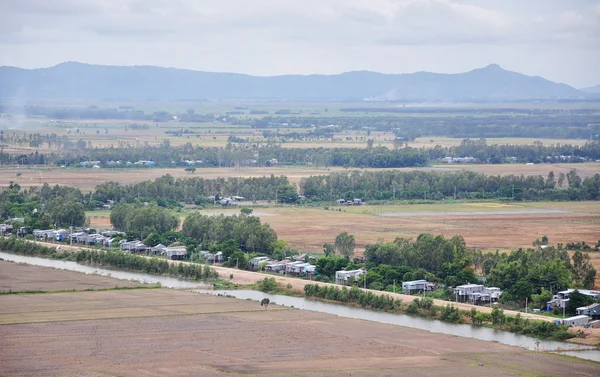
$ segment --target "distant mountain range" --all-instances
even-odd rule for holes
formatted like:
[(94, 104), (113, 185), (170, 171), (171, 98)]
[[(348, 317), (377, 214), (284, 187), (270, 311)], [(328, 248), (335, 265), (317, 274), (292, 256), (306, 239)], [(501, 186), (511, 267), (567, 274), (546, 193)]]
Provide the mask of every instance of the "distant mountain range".
[(315, 100), (361, 100), (366, 99), (434, 102), (439, 101), (492, 101), (555, 98), (584, 98), (587, 94), (568, 85), (556, 83), (537, 76), (529, 76), (505, 70), (494, 64), (464, 73), (454, 74), (445, 74), (422, 72), (407, 74), (384, 74), (367, 71), (358, 71), (332, 75), (285, 75), (269, 77), (253, 76), (243, 74), (207, 72), (149, 66), (106, 66), (67, 62), (49, 68), (35, 69), (24, 69), (6, 66), (0, 67), (0, 98), (10, 97), (22, 100), (36, 99), (83, 100), (130, 100), (163, 99), (177, 100), (230, 99)]
[(599, 94), (600, 94), (600, 84), (598, 85), (586, 88), (582, 88), (579, 90), (586, 93)]

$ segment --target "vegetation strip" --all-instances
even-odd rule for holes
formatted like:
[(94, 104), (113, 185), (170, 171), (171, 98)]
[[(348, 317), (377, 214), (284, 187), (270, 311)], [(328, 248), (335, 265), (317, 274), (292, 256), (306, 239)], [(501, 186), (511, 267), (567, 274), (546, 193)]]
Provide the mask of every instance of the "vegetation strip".
[(98, 292), (118, 290), (124, 290), (147, 289), (157, 289), (163, 287), (160, 285), (155, 285), (151, 286), (125, 287), (101, 288), (95, 289), (91, 288), (78, 290), (77, 289), (57, 290), (48, 291), (44, 290), (35, 290), (13, 291), (12, 290), (6, 291), (0, 291), (0, 295), (6, 295), (29, 294), (46, 294), (63, 293), (86, 292)]
[(123, 270), (143, 272), (149, 274), (160, 275), (197, 280), (202, 279), (215, 279), (218, 275), (215, 270), (208, 266), (204, 265), (185, 263), (169, 263), (167, 260), (158, 258), (149, 258), (137, 255), (110, 250), (104, 251), (82, 250), (76, 253), (60, 252), (53, 248), (39, 245), (35, 243), (22, 240), (11, 237), (0, 238), (0, 250), (22, 255), (33, 256), (42, 256), (48, 258), (75, 261), (82, 264), (86, 263), (117, 268)]
[(567, 326), (559, 325), (549, 322), (531, 320), (527, 319), (523, 320), (519, 314), (513, 317), (504, 314), (503, 310), (495, 307), (491, 313), (478, 312), (475, 307), (468, 311), (463, 311), (449, 304), (443, 307), (433, 305), (433, 298), (416, 298), (408, 306), (400, 300), (394, 299), (387, 295), (376, 295), (371, 292), (365, 292), (356, 287), (349, 288), (341, 287), (320, 286), (316, 284), (307, 284), (304, 289), (305, 296), (309, 298), (315, 298), (347, 304), (347, 303), (360, 305), (361, 307), (389, 312), (413, 315), (455, 323), (466, 323), (470, 320), (472, 324), (537, 337), (544, 339), (561, 340), (572, 338), (576, 334), (569, 333)]

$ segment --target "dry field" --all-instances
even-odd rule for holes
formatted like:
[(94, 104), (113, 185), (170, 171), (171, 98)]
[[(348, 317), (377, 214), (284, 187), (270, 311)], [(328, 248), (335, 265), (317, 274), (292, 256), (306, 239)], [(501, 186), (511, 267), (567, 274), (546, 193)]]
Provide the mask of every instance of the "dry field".
[(0, 261), (0, 292), (13, 291), (48, 291), (71, 290), (104, 289), (108, 289), (118, 287), (137, 287), (142, 285), (136, 282), (123, 280), (117, 280), (107, 277), (92, 275), (88, 275), (62, 270)]
[[(346, 231), (355, 235), (357, 246), (355, 253), (359, 255), (366, 244), (375, 242), (380, 239), (390, 242), (397, 236), (414, 238), (422, 233), (443, 234), (447, 236), (462, 235), (469, 247), (488, 249), (511, 250), (520, 247), (529, 247), (536, 238), (547, 235), (552, 243), (561, 243), (585, 241), (593, 246), (600, 238), (600, 202), (579, 202), (575, 203), (529, 203), (505, 205), (499, 208), (497, 203), (477, 203), (422, 205), (387, 206), (332, 207), (328, 210), (321, 208), (303, 208), (281, 207), (256, 210), (264, 213), (260, 220), (269, 224), (277, 233), (279, 238), (302, 250), (321, 251), (324, 243), (333, 242), (337, 234)], [(237, 213), (237, 209), (218, 211), (203, 211), (203, 213)], [(335, 211), (340, 207), (342, 212)]]
[[(223, 147), (227, 144), (229, 136), (237, 136), (248, 140), (253, 143), (264, 143), (270, 141), (263, 137), (262, 130), (252, 128), (248, 126), (206, 122), (172, 122), (156, 123), (147, 121), (107, 120), (66, 120), (55, 122), (45, 119), (28, 119), (18, 122), (2, 119), (0, 123), (0, 129), (8, 134), (25, 132), (32, 133), (65, 135), (75, 141), (81, 139), (87, 142), (91, 142), (94, 147), (117, 147), (120, 142), (132, 145), (158, 145), (165, 139), (169, 139), (172, 146), (176, 146), (190, 143), (195, 146), (214, 147)], [(335, 134), (333, 140), (298, 141), (288, 140), (280, 145), (285, 148), (366, 148), (366, 139), (374, 139), (374, 144), (393, 148), (394, 132), (373, 131), (368, 136), (366, 131), (346, 130)], [(584, 145), (588, 140), (572, 139), (516, 138), (486, 138), (488, 145), (531, 145), (538, 140), (546, 145), (562, 144)], [(460, 145), (464, 138), (425, 136), (408, 143), (411, 148), (432, 148), (436, 146), (451, 147)], [(11, 145), (6, 151), (23, 153), (35, 149), (25, 145)], [(164, 132), (174, 130), (189, 129), (196, 133), (179, 137)], [(300, 133), (307, 132), (311, 128), (287, 128), (283, 125), (280, 129), (281, 133), (296, 132)], [(149, 129), (127, 129), (126, 126), (133, 123), (149, 125)], [(38, 151), (46, 151), (43, 147)], [(275, 137), (274, 141), (281, 141)]]
[(426, 332), (421, 330), (350, 319), (314, 312), (278, 308), (273, 305), (264, 311), (258, 303), (172, 290), (163, 289), (3, 296), (0, 300), (0, 363), (1, 376), (218, 376), (374, 376), (466, 376), (563, 375), (598, 376), (600, 364), (551, 354), (531, 352), (495, 343)]
[[(287, 167), (233, 168), (198, 168), (194, 174), (187, 172), (182, 168), (108, 169), (73, 168), (43, 167), (8, 167), (0, 169), (0, 186), (7, 186), (11, 180), (25, 187), (40, 186), (46, 183), (50, 185), (66, 185), (80, 188), (87, 191), (92, 190), (96, 185), (109, 181), (116, 181), (127, 184), (150, 180), (169, 174), (176, 178), (185, 177), (201, 177), (205, 178), (232, 177), (255, 177), (275, 175), (286, 175), (291, 183), (298, 184), (302, 178), (313, 175), (325, 175), (335, 172), (355, 170), (365, 170), (376, 171), (381, 169), (345, 169), (341, 167), (321, 167), (309, 166)], [(403, 171), (421, 170), (430, 171), (445, 171), (449, 172), (461, 170), (473, 171), (493, 175), (538, 175), (547, 176), (550, 171), (554, 171), (556, 177), (561, 172), (565, 174), (575, 168), (581, 177), (591, 176), (600, 172), (600, 163), (586, 163), (584, 164), (542, 164), (530, 166), (521, 164), (483, 165), (436, 165), (432, 167), (385, 169)], [(21, 173), (20, 178), (15, 175)]]

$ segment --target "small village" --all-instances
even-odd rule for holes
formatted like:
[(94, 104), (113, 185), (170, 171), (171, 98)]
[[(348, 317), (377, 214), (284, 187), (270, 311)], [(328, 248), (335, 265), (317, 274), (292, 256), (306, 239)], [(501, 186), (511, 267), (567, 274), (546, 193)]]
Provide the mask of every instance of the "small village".
[[(102, 248), (117, 249), (127, 253), (182, 261), (190, 259), (186, 246), (176, 244), (168, 246), (161, 244), (149, 246), (140, 240), (126, 241), (124, 232), (109, 230), (98, 231), (91, 228), (79, 228), (74, 230), (62, 229), (33, 230), (33, 238), (40, 241), (56, 243), (58, 251), (63, 244)], [(572, 327), (593, 328), (600, 328), (600, 291), (581, 289), (569, 289), (557, 292), (546, 304), (545, 309), (525, 307), (525, 312), (537, 313), (550, 312), (557, 309), (562, 313), (562, 317), (555, 320), (556, 324)], [(420, 279), (411, 281), (399, 281), (398, 289), (393, 291), (411, 295), (423, 295), (441, 289), (450, 289), (456, 302), (482, 306), (496, 306), (503, 292), (500, 288), (471, 283), (450, 287), (430, 281)], [(265, 256), (258, 256), (250, 259), (245, 266), (240, 266), (237, 262), (236, 267), (269, 274), (275, 274), (311, 280), (319, 274), (318, 268), (315, 264), (319, 255), (301, 254), (278, 260)], [(340, 270), (335, 272), (335, 283), (344, 286), (360, 286), (361, 282), (366, 285), (366, 279), (360, 279), (366, 275), (367, 270), (363, 268), (354, 270)], [(576, 308), (576, 315), (567, 317), (565, 311), (569, 302), (569, 296), (575, 291), (591, 299), (595, 303)], [(221, 251), (212, 252), (205, 249), (198, 252), (206, 263), (213, 265), (220, 265), (225, 261)], [(4, 235), (9, 235), (14, 231), (10, 224), (0, 224), (0, 232)], [(347, 203), (341, 198), (337, 203), (361, 205), (360, 198)], [(235, 197), (225, 199), (234, 202), (245, 198)], [(25, 235), (17, 233), (20, 237)]]

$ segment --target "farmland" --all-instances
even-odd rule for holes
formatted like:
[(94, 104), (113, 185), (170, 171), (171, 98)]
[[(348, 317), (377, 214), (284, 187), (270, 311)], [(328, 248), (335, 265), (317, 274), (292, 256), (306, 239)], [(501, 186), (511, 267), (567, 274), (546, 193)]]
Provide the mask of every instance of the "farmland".
[(142, 285), (134, 281), (117, 280), (101, 276), (80, 274), (68, 271), (49, 268), (32, 266), (23, 264), (9, 263), (0, 261), (0, 292), (37, 291), (85, 290), (102, 289), (108, 289), (118, 287), (138, 287)]
[[(230, 168), (197, 168), (194, 173), (187, 172), (182, 168), (148, 168), (136, 169), (132, 168), (120, 169), (63, 168), (42, 166), (38, 167), (17, 167), (0, 168), (0, 186), (7, 186), (11, 180), (23, 187), (40, 186), (46, 183), (52, 186), (57, 184), (75, 187), (88, 191), (94, 189), (96, 185), (109, 181), (115, 181), (124, 184), (136, 183), (146, 180), (152, 180), (168, 174), (176, 178), (199, 177), (214, 179), (220, 177), (258, 177), (274, 175), (286, 175), (290, 182), (297, 185), (302, 178), (314, 175), (325, 175), (335, 172), (355, 170), (340, 167), (290, 166), (268, 167)], [(483, 165), (435, 165), (431, 167), (419, 168), (399, 168), (390, 170), (408, 171), (413, 170), (456, 171), (463, 170), (472, 171), (494, 175), (541, 175), (545, 177), (552, 170), (557, 177), (561, 173), (565, 174), (574, 168), (582, 178), (594, 175), (600, 171), (600, 163), (585, 163), (573, 164), (565, 163), (563, 164), (539, 164), (535, 165), (513, 164)], [(378, 169), (359, 169), (373, 171)]]
[(108, 375), (130, 376), (189, 375), (218, 376), (244, 375), (267, 376), (346, 376), (350, 375), (383, 376), (402, 374), (408, 376), (436, 376), (442, 373), (449, 376), (478, 376), (484, 373), (489, 376), (568, 374), (575, 372), (584, 376), (595, 376), (600, 369), (597, 363), (516, 348), (495, 343), (433, 333), (416, 329), (344, 318), (328, 314), (283, 308), (272, 304), (266, 311), (258, 303), (167, 289), (79, 292), (0, 296), (0, 374), (4, 376), (51, 375), (95, 376)]
[[(383, 239), (388, 242), (399, 236), (413, 238), (422, 233), (442, 234), (446, 236), (463, 235), (468, 246), (492, 250), (510, 250), (520, 247), (530, 247), (533, 240), (547, 234), (552, 243), (578, 242), (584, 240), (589, 244), (595, 244), (599, 237), (600, 221), (600, 202), (550, 203), (508, 203), (466, 203), (389, 205), (385, 206), (368, 205), (349, 207), (332, 206), (328, 208), (277, 207), (257, 209), (263, 222), (269, 223), (281, 239), (302, 250), (321, 251), (324, 243), (333, 242), (337, 234), (346, 231), (355, 235), (357, 244), (356, 252), (360, 255), (364, 245)], [(238, 213), (240, 209), (227, 209), (225, 210), (207, 210), (202, 213)], [(91, 220), (101, 222), (102, 218)]]

